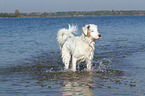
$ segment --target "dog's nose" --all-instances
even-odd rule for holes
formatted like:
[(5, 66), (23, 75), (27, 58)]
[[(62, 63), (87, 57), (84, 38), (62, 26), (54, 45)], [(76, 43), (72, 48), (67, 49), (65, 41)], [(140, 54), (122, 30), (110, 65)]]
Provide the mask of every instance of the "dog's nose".
[(97, 35), (100, 37), (101, 37), (101, 34)]

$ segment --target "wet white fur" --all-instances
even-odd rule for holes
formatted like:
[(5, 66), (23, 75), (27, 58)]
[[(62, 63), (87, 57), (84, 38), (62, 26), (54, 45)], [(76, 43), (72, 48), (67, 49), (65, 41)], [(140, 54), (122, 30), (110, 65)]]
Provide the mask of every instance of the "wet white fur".
[(72, 57), (72, 70), (75, 71), (76, 71), (76, 65), (77, 61), (83, 61), (85, 60), (87, 65), (87, 69), (90, 70), (91, 70), (91, 63), (93, 58), (94, 52), (95, 47), (94, 49), (95, 40), (98, 39), (102, 38), (99, 35), (97, 25), (91, 24), (89, 24), (82, 28), (82, 32), (83, 31), (81, 36), (76, 37), (72, 34), (75, 33), (77, 31), (77, 27), (72, 25), (72, 27), (70, 24), (68, 29), (66, 29), (64, 28), (59, 30), (57, 34), (57, 39), (59, 46), (60, 44), (60, 49), (62, 53), (62, 60), (65, 65), (65, 69), (69, 69), (70, 60)]

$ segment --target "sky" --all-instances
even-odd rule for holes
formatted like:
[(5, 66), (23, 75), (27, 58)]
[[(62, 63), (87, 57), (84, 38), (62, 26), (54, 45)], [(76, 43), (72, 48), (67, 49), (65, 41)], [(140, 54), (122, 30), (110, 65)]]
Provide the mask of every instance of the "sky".
[(16, 9), (23, 13), (40, 12), (51, 12), (74, 11), (89, 11), (106, 10), (145, 10), (145, 0), (0, 0), (0, 13), (14, 13)]

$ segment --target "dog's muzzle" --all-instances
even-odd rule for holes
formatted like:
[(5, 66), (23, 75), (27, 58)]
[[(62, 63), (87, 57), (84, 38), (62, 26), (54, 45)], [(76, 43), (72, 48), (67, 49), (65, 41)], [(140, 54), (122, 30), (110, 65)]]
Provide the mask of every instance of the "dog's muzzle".
[(101, 38), (101, 34), (98, 34), (97, 38), (94, 38), (98, 40)]

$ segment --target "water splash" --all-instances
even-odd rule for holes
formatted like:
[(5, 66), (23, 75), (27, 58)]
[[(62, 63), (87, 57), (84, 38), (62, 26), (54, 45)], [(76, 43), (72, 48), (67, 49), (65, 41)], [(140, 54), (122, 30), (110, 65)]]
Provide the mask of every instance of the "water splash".
[(112, 61), (111, 60), (106, 58), (101, 58), (103, 59), (91, 62), (93, 63), (93, 70), (103, 71), (107, 69), (109, 67), (111, 67)]

